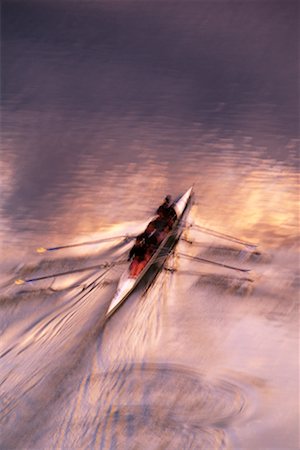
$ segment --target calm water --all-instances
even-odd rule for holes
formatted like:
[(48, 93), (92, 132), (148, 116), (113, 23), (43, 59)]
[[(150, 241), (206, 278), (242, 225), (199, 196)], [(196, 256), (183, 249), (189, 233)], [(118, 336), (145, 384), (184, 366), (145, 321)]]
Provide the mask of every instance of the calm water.
[[(2, 2), (2, 133), (0, 163), (1, 313), (1, 449), (196, 449), (295, 450), (299, 443), (299, 388), (298, 347), (299, 331), (298, 170), (299, 166), (298, 5), (294, 1), (197, 2), (155, 1), (90, 2), (76, 1)], [(15, 278), (30, 278), (124, 258), (131, 244), (118, 240), (91, 246), (38, 255), (35, 248), (137, 233), (167, 193), (178, 195), (194, 183), (197, 201), (190, 214), (191, 222), (259, 244), (256, 251), (190, 228), (187, 235), (195, 244), (180, 242), (174, 262), (177, 273), (163, 272), (145, 296), (137, 290), (105, 326), (103, 318), (123, 267), (117, 266), (103, 274), (95, 270), (16, 287)], [(186, 253), (250, 270), (248, 274), (189, 261), (179, 254)], [(94, 290), (82, 290), (94, 281)]]

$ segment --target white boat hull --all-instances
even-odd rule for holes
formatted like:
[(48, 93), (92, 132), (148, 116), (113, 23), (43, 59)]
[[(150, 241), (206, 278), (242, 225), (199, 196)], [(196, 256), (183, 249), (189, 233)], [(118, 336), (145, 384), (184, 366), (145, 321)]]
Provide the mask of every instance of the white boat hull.
[(134, 278), (129, 276), (129, 269), (126, 270), (121, 277), (115, 294), (110, 304), (106, 314), (106, 318), (109, 318), (121, 305), (128, 297), (146, 274), (148, 272), (152, 269), (151, 279), (149, 284), (151, 284), (168, 257), (173, 247), (175, 246), (181, 235), (183, 230), (180, 225), (186, 210), (190, 203), (193, 191), (191, 187), (185, 194), (178, 199), (174, 206), (177, 216), (178, 217), (172, 229), (160, 245), (138, 277)]

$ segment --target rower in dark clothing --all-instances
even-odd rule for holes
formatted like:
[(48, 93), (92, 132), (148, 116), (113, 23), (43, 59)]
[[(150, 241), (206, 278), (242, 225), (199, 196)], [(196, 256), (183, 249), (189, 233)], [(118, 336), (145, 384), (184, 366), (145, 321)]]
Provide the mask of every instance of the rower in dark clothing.
[(136, 238), (135, 244), (130, 251), (128, 261), (132, 260), (129, 271), (131, 277), (137, 277), (138, 275), (143, 269), (151, 258), (155, 251), (171, 229), (177, 216), (174, 208), (171, 202), (171, 195), (166, 196), (164, 203), (157, 209), (158, 217), (149, 223), (145, 231)]
[(163, 204), (158, 208), (156, 212), (161, 220), (165, 220), (168, 224), (173, 225), (173, 224), (176, 219), (177, 215), (174, 208), (173, 203), (171, 203), (171, 196), (167, 195)]
[(158, 233), (156, 228), (153, 222), (150, 222), (147, 227), (144, 233), (143, 233), (146, 245), (152, 250), (156, 248), (158, 243), (157, 236)]
[(152, 223), (150, 223), (144, 233), (138, 236), (135, 244), (130, 251), (129, 255), (128, 260), (132, 260), (129, 270), (131, 277), (137, 277), (145, 267), (147, 263), (151, 258), (153, 254), (158, 246), (157, 230), (155, 229)]
[(141, 261), (143, 260), (146, 254), (152, 254), (157, 246), (158, 242), (157, 235), (157, 231), (155, 228), (153, 223), (149, 223), (145, 231), (136, 238), (136, 242), (130, 251), (128, 260), (130, 260), (134, 257)]
[(138, 236), (134, 245), (131, 249), (129, 253), (128, 260), (129, 261), (134, 258), (135, 258), (140, 261), (141, 261), (144, 259), (147, 249), (146, 244), (145, 246), (145, 241), (142, 236)]
[(164, 202), (160, 205), (156, 212), (160, 218), (167, 218), (168, 214), (168, 210), (171, 205), (171, 196), (169, 195), (168, 194), (165, 198)]

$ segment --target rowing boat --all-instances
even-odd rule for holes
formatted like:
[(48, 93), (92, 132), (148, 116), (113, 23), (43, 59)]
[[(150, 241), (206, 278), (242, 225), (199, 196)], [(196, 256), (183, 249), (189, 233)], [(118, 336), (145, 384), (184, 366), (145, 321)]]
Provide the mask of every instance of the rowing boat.
[(172, 227), (153, 254), (141, 272), (135, 277), (130, 276), (130, 270), (129, 266), (121, 276), (117, 288), (116, 292), (110, 304), (105, 317), (108, 318), (118, 309), (134, 290), (141, 281), (147, 277), (147, 285), (146, 290), (150, 286), (172, 252), (178, 241), (184, 229), (183, 224), (184, 219), (187, 215), (192, 202), (193, 191), (192, 187), (176, 200), (173, 206), (177, 217)]
[(172, 252), (178, 241), (184, 229), (183, 224), (184, 219), (187, 215), (192, 202), (193, 191), (192, 187), (176, 200), (173, 206), (175, 210), (177, 217), (170, 231), (163, 240), (143, 269), (137, 277), (131, 277), (129, 267), (125, 271), (121, 276), (118, 284), (116, 292), (110, 304), (106, 314), (106, 318), (109, 318), (121, 305), (129, 296), (141, 281), (143, 279), (147, 276), (147, 288), (150, 286)]

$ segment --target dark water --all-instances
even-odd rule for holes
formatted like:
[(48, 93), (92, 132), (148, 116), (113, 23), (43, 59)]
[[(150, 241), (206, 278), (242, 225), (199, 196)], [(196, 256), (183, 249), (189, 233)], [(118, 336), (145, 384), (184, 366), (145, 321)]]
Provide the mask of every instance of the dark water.
[[(125, 1), (121, 2), (45, 1), (2, 1), (2, 10), (0, 204), (1, 268), (0, 318), (1, 404), (1, 449), (61, 449), (90, 448), (113, 449), (297, 449), (299, 442), (299, 319), (298, 183), (299, 115), (298, 3), (291, 1), (198, 2), (158, 1)], [(20, 286), (13, 285), (15, 278), (30, 278), (124, 258), (131, 245), (121, 240), (40, 255), (35, 253), (35, 248), (138, 232), (167, 192), (177, 196), (194, 183), (196, 198), (190, 221), (259, 244), (257, 251), (192, 229), (187, 232), (194, 245), (181, 241), (177, 251), (252, 270), (247, 274), (193, 262), (176, 254), (177, 273), (163, 272), (147, 295), (136, 292), (104, 327), (104, 316), (123, 267), (117, 266), (106, 272), (95, 270)]]

